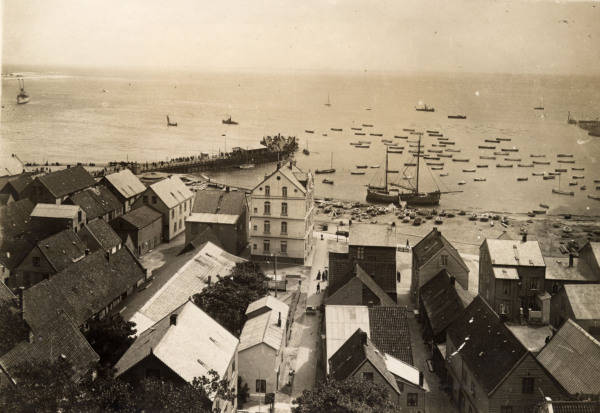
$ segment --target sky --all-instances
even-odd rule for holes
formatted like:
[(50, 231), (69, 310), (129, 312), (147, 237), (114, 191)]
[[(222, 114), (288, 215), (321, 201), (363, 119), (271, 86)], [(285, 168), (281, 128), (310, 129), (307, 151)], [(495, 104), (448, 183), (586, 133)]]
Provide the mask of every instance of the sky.
[(199, 70), (319, 71), (466, 72), (503, 73), (600, 74), (600, 0), (586, 2), (538, 0), (523, 1), (449, 0), (207, 0), (2, 0), (2, 63), (7, 65), (78, 66)]

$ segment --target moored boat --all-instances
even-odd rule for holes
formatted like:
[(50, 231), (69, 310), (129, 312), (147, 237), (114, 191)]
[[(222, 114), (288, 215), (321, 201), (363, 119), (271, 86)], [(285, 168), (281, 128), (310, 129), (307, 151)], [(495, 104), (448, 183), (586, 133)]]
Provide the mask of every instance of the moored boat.
[(25, 104), (29, 102), (30, 98), (26, 91), (25, 92), (24, 83), (24, 79), (20, 78), (18, 79), (19, 87), (20, 91), (19, 92), (16, 99), (17, 100), (17, 104)]
[(448, 115), (448, 118), (451, 119), (466, 119), (466, 115), (462, 115), (458, 114), (456, 115)]

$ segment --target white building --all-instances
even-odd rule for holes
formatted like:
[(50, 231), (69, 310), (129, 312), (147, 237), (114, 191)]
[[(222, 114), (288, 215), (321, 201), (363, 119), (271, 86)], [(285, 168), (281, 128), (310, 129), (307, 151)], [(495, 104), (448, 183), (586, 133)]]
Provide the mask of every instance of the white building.
[(303, 172), (290, 161), (269, 175), (258, 185), (253, 189), (250, 198), (250, 234), (251, 254), (253, 259), (265, 260), (275, 256), (282, 261), (303, 263), (309, 255), (313, 245), (314, 187), (314, 179), (311, 172)]

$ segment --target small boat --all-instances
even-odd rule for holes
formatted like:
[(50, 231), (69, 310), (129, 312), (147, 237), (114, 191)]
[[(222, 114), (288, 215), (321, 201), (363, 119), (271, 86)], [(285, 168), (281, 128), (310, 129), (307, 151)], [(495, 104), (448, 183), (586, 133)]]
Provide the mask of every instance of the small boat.
[(228, 116), (228, 118), (222, 120), (222, 124), (233, 125), (238, 125), (238, 122), (234, 121), (233, 121), (231, 116)]
[(314, 130), (305, 130), (305, 133), (313, 134), (314, 132)]
[(463, 180), (462, 180), (458, 182), (458, 185), (464, 185), (467, 183)]
[(575, 175), (571, 178), (576, 179), (584, 179), (584, 176)]
[(380, 137), (384, 135), (381, 133), (370, 133), (370, 136)]
[[(426, 164), (429, 166), (444, 166), (444, 163), (442, 162), (427, 162)], [(427, 158), (427, 157), (424, 159), (437, 159), (435, 158)]]
[(403, 139), (408, 139), (408, 136), (394, 135), (394, 138)]
[(255, 164), (249, 163), (247, 164), (243, 164), (239, 165), (238, 169), (251, 169), (255, 168)]
[(399, 173), (399, 170), (393, 170), (389, 169), (388, 168), (387, 173), (391, 174), (395, 174)]
[(546, 175), (542, 177), (544, 178), (542, 179), (547, 180), (551, 180), (555, 179), (555, 175)]
[(351, 127), (351, 130), (359, 131), (363, 129), (359, 127)]
[(485, 160), (496, 160), (496, 157), (494, 156), (480, 156), (480, 159)]
[(490, 166), (486, 164), (479, 164), (475, 166), (478, 168), (487, 168)]
[(453, 158), (452, 161), (455, 162), (469, 162), (469, 159), (467, 158)]
[(445, 154), (441, 153), (437, 155), (440, 157), (448, 158), (452, 158), (453, 155), (451, 154)]
[(361, 145), (356, 145), (355, 148), (366, 148), (366, 149), (370, 148), (370, 146), (365, 144), (359, 144)]
[(355, 135), (358, 136), (364, 136), (367, 134), (363, 132), (355, 132)]
[(446, 172), (444, 173), (440, 173), (439, 176), (441, 177), (445, 177), (449, 175), (450, 174)]
[(429, 169), (434, 170), (443, 170), (443, 167), (435, 167), (433, 166)]
[(334, 184), (334, 181), (329, 179), (324, 179), (323, 178), (322, 183), (326, 184), (330, 184), (330, 185)]
[(586, 190), (587, 189), (586, 185), (583, 185), (579, 188), (582, 190)]
[(497, 156), (504, 156), (507, 154), (504, 152), (494, 152), (494, 155)]
[(596, 200), (600, 201), (600, 196), (590, 195), (589, 194), (586, 196), (590, 199)]
[(331, 106), (330, 97), (328, 93), (327, 101), (324, 105), (328, 107), (330, 107)]
[(435, 108), (427, 106), (425, 103), (423, 106), (419, 107), (415, 107), (416, 112), (417, 111), (424, 112), (435, 112)]
[(512, 168), (513, 166), (513, 164), (497, 164), (496, 167), (499, 168)]
[(437, 130), (427, 130), (425, 131), (429, 134), (433, 134), (438, 133), (440, 132)]
[(500, 141), (496, 139), (486, 139), (483, 141), (490, 143), (499, 143)]
[(17, 104), (25, 104), (29, 102), (30, 98), (26, 91), (25, 92), (24, 83), (24, 79), (20, 78), (18, 79), (19, 87), (20, 91), (19, 92), (16, 99), (17, 100)]
[(518, 176), (517, 181), (528, 181), (528, 177), (519, 177)]
[(544, 173), (542, 172), (534, 172), (533, 171), (532, 176), (544, 176)]
[(554, 193), (562, 195), (574, 196), (574, 192), (572, 191), (567, 191), (556, 189), (552, 189), (552, 193)]
[[(330, 168), (328, 169), (316, 169), (315, 172), (317, 174), (326, 174), (335, 173), (336, 169), (334, 168), (333, 167), (333, 153), (331, 153)], [(330, 182), (333, 183), (333, 182), (334, 181)]]
[(504, 158), (505, 161), (512, 161), (519, 162), (523, 160), (520, 158)]
[(542, 165), (550, 165), (550, 162), (548, 161), (533, 161), (533, 164)]
[(546, 204), (541, 203), (538, 205), (542, 208), (549, 209), (549, 206)]
[(455, 115), (448, 115), (448, 119), (466, 119), (466, 115), (462, 115), (459, 114)]
[(439, 133), (429, 133), (428, 136), (433, 137), (443, 137), (443, 134)]
[(544, 110), (543, 100), (543, 96), (540, 100), (540, 104), (539, 105), (534, 107), (533, 109), (536, 110)]
[(572, 167), (571, 170), (576, 171), (583, 171), (586, 169), (582, 167)]
[(493, 150), (497, 148), (494, 146), (479, 145), (478, 148), (481, 149), (489, 149)]
[(404, 128), (401, 130), (408, 132), (413, 132), (416, 130), (413, 128)]
[(560, 168), (556, 168), (555, 171), (556, 172), (567, 172), (567, 169)]
[(369, 107), (365, 108), (366, 111), (370, 111), (373, 110)]
[(476, 169), (463, 169), (462, 172), (467, 173), (472, 173), (476, 172)]
[(365, 175), (366, 172), (362, 171), (351, 171), (350, 174), (353, 175)]
[(177, 127), (177, 122), (172, 122), (169, 117), (169, 115), (166, 115), (167, 121), (167, 126), (170, 127)]
[(517, 152), (520, 150), (516, 148), (501, 148), (501, 151), (506, 152)]
[(443, 223), (443, 219), (439, 216), (436, 216), (434, 219), (435, 224), (441, 224)]
[(569, 182), (569, 186), (577, 186), (578, 184), (578, 182)]
[(438, 141), (447, 141), (450, 139), (447, 137), (437, 137)]
[(511, 141), (511, 138), (495, 138), (499, 141)]
[(566, 160), (560, 159), (556, 161), (559, 163), (572, 164), (576, 163), (575, 162), (574, 160)]
[(362, 124), (363, 127), (373, 127), (373, 124)]
[(533, 167), (535, 166), (532, 164), (518, 164), (518, 167), (526, 168)]
[(455, 145), (455, 142), (447, 141), (446, 142), (445, 140), (444, 145)]
[(303, 154), (308, 156), (310, 153), (309, 149), (308, 148), (308, 141), (307, 139), (306, 146), (303, 150), (302, 149)]
[(560, 158), (573, 158), (573, 154), (564, 154), (560, 153), (562, 154), (557, 154), (557, 157)]
[(592, 182), (596, 183), (600, 183), (600, 180), (595, 180)]
[(547, 156), (543, 154), (530, 154), (530, 157), (535, 158), (544, 158)]
[(373, 142), (369, 140), (360, 140), (359, 142), (362, 144), (370, 144)]
[(344, 129), (340, 128), (330, 128), (331, 131), (335, 131), (340, 132)]
[(444, 150), (447, 152), (460, 153), (461, 151), (460, 149), (456, 149), (448, 148)]
[(380, 166), (378, 163), (377, 165), (373, 165), (369, 167), (375, 169), (380, 168)]
[(416, 166), (416, 163), (412, 163), (406, 162), (408, 163), (404, 163), (404, 166), (408, 167), (412, 167)]
[(359, 145), (362, 143), (360, 142), (350, 142), (349, 144), (353, 146)]
[(323, 133), (322, 136), (328, 136), (327, 133)]
[(359, 169), (364, 169), (368, 168), (368, 165), (356, 165), (356, 168)]
[(477, 182), (485, 182), (486, 180), (486, 178), (482, 177), (478, 177), (480, 178), (474, 178), (474, 181)]
[[(393, 141), (389, 139), (381, 139), (381, 142), (386, 143), (393, 143)], [(372, 136), (378, 136), (378, 134), (369, 134)], [(381, 136), (380, 133), (379, 136)]]

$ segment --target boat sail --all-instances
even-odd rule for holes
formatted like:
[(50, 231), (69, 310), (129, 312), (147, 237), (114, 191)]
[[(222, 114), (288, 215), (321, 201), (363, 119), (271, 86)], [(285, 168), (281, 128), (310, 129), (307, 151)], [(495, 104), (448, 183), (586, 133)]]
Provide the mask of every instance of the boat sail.
[(326, 174), (333, 173), (336, 171), (333, 167), (333, 151), (331, 154), (330, 168), (328, 169), (316, 169), (315, 172), (317, 174)]
[(18, 95), (17, 96), (17, 104), (24, 104), (28, 103), (30, 98), (28, 94), (26, 92), (24, 86), (24, 79), (18, 79), (20, 91)]
[(309, 155), (310, 153), (309, 149), (308, 148), (308, 138), (306, 141), (306, 148), (304, 148), (302, 152), (303, 152), (304, 155)]
[(327, 101), (324, 105), (329, 107), (330, 106), (331, 106), (330, 98), (329, 93), (327, 97)]
[(384, 175), (384, 185), (382, 186), (375, 185), (369, 184), (367, 188), (367, 192), (366, 201), (372, 203), (381, 203), (388, 204), (390, 203), (399, 204), (399, 195), (397, 190), (389, 190), (388, 179), (389, 167), (388, 157), (389, 151), (386, 146), (386, 155)]
[(177, 122), (170, 121), (172, 120), (170, 119), (169, 115), (166, 115), (167, 122), (167, 126), (169, 127), (173, 126), (175, 127), (177, 126)]

